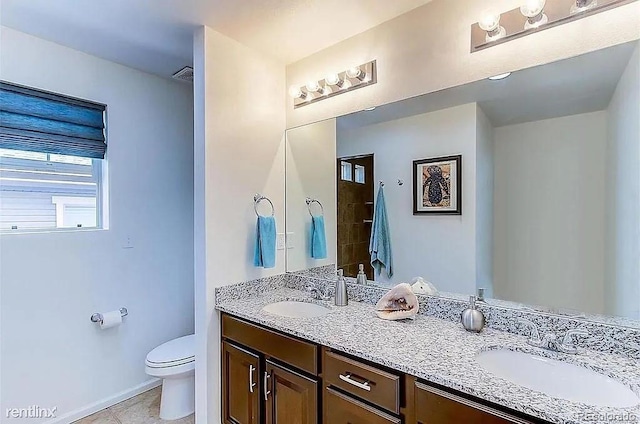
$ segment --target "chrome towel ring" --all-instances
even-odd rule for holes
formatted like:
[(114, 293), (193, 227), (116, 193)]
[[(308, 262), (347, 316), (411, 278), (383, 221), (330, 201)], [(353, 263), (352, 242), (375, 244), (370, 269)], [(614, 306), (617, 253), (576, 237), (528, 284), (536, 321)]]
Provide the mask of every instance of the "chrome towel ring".
[(254, 209), (257, 216), (261, 216), (258, 211), (257, 207), (261, 201), (266, 200), (270, 205), (272, 210), (271, 215), (272, 216), (276, 215), (275, 214), (275, 209), (273, 204), (271, 200), (268, 198), (260, 194), (255, 194), (254, 199)]
[(324, 214), (324, 209), (322, 204), (319, 200), (310, 198), (311, 197), (307, 197), (305, 200), (306, 203), (308, 207), (308, 210), (311, 216), (314, 217), (314, 216), (311, 210), (311, 206), (313, 203), (317, 203), (320, 206), (321, 210), (321, 215), (318, 216), (323, 216)]

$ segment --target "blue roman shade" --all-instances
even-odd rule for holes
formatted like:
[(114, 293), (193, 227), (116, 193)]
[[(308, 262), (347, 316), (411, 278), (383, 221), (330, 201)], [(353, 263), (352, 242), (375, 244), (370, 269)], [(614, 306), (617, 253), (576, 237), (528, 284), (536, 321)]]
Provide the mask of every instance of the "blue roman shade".
[(58, 154), (103, 159), (106, 151), (104, 124), (105, 105), (90, 102), (4, 82), (0, 82), (0, 148)]

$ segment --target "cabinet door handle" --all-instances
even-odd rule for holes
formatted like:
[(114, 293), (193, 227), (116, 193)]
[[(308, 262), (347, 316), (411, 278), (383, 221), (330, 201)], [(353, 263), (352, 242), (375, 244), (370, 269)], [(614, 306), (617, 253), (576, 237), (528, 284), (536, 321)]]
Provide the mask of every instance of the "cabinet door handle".
[(253, 393), (254, 392), (254, 388), (256, 385), (256, 383), (254, 381), (254, 371), (257, 369), (252, 365), (250, 365), (249, 370), (249, 387), (250, 393)]
[(271, 391), (268, 390), (269, 384), (268, 385), (268, 380), (271, 376), (268, 372), (264, 372), (264, 381), (263, 379), (264, 387), (264, 400), (267, 401), (269, 396), (270, 393), (271, 395)]
[(346, 382), (359, 388), (370, 392), (371, 388), (368, 381), (366, 381), (363, 383), (356, 381), (351, 378), (351, 374), (347, 374), (347, 375), (340, 374), (339, 377), (341, 380)]

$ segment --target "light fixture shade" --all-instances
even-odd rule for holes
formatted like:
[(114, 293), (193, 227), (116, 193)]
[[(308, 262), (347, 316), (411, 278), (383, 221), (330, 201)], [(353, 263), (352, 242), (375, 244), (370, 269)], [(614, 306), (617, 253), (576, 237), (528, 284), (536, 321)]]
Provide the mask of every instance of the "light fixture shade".
[(492, 32), (498, 30), (500, 23), (500, 14), (492, 10), (488, 10), (483, 13), (481, 18), (478, 22), (478, 24), (483, 31)]
[(363, 79), (364, 77), (363, 73), (360, 67), (350, 67), (346, 72), (347, 77), (353, 79)]
[(528, 0), (520, 7), (520, 11), (526, 18), (532, 18), (536, 17), (541, 14), (544, 10), (545, 5), (547, 0)]
[(326, 76), (325, 81), (328, 85), (333, 86), (341, 86), (343, 81), (340, 77), (339, 74), (330, 74)]
[(306, 85), (307, 90), (310, 92), (317, 92), (321, 91), (321, 88), (318, 82), (316, 81), (309, 81)]
[(300, 87), (295, 86), (291, 86), (289, 89), (289, 94), (292, 98), (296, 99), (305, 97), (305, 93), (302, 91)]

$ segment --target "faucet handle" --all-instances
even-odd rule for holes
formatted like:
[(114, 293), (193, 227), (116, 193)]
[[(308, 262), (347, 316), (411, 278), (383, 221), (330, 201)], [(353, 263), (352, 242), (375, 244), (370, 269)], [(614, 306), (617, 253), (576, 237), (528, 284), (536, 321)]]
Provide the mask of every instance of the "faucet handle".
[(531, 321), (523, 318), (518, 319), (518, 323), (525, 327), (530, 329), (530, 337), (527, 343), (538, 345), (543, 342), (542, 341), (537, 325)]
[(560, 345), (560, 348), (567, 353), (577, 353), (577, 348), (574, 342), (574, 336), (582, 336), (587, 337), (590, 335), (587, 331), (580, 329), (571, 329), (566, 332)]

